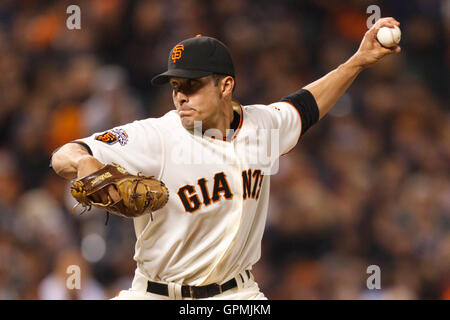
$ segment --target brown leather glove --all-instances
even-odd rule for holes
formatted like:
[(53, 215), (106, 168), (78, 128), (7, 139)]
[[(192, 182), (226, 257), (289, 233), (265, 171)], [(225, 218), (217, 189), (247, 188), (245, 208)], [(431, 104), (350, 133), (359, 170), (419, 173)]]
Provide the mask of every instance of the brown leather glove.
[[(83, 207), (81, 214), (88, 210), (93, 206), (107, 210), (107, 211), (124, 217), (131, 218), (138, 217), (155, 211), (163, 207), (167, 202), (169, 197), (169, 193), (167, 188), (162, 181), (157, 180), (153, 177), (149, 177), (141, 175), (133, 175), (117, 164), (109, 164), (101, 169), (83, 178), (74, 181), (71, 186), (71, 192), (73, 196), (79, 203), (73, 207), (72, 213), (80, 203)], [(120, 200), (114, 202), (109, 195), (106, 203), (95, 201), (92, 195), (111, 185), (119, 192)]]

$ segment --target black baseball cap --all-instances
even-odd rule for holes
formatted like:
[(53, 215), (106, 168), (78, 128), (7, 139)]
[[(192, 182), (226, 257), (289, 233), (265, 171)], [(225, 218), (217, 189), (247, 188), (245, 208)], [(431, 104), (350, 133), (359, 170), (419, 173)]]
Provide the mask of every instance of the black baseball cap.
[(235, 77), (234, 67), (231, 56), (227, 47), (221, 42), (215, 38), (198, 35), (195, 37), (187, 39), (174, 46), (170, 52), (168, 60), (168, 70), (154, 77), (151, 81), (153, 85), (161, 85), (167, 83), (171, 77), (176, 77), (193, 79), (207, 76), (214, 73), (218, 74), (229, 75)]

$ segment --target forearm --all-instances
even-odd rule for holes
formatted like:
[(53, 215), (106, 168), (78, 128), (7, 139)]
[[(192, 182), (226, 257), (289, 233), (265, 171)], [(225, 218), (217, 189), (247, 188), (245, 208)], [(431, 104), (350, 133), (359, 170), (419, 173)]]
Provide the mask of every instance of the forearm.
[(303, 88), (307, 90), (312, 94), (316, 101), (319, 111), (319, 119), (321, 119), (333, 106), (342, 95), (349, 87), (358, 75), (363, 69), (371, 66), (387, 55), (400, 52), (401, 48), (397, 46), (390, 48), (383, 48), (376, 38), (376, 34), (381, 27), (390, 27), (399, 26), (399, 22), (390, 17), (379, 19), (365, 34), (357, 51), (348, 61), (318, 80)]
[(326, 75), (303, 88), (311, 92), (315, 99), (319, 110), (319, 120), (328, 113), (328, 112), (342, 95), (349, 87), (353, 82), (357, 76), (363, 69), (354, 56), (346, 62)]
[(57, 151), (53, 155), (51, 161), (52, 167), (57, 174), (62, 177), (66, 179), (73, 179), (77, 177), (79, 167), (80, 163), (84, 161), (88, 161), (93, 158), (84, 147), (78, 144), (74, 143), (69, 143), (64, 145)]

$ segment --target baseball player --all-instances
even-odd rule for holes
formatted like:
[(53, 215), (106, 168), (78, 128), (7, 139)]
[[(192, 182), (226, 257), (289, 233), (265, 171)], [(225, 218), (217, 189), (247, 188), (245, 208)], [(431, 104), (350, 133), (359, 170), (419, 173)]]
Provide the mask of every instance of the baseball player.
[[(134, 218), (136, 241), (134, 259), (137, 265), (132, 286), (129, 290), (122, 290), (115, 299), (266, 299), (251, 272), (252, 267), (259, 259), (268, 206), (271, 169), (279, 156), (289, 152), (297, 143), (301, 135), (326, 114), (362, 70), (389, 54), (400, 52), (400, 47), (384, 48), (376, 40), (377, 30), (383, 26), (392, 27), (399, 24), (394, 18), (382, 18), (365, 34), (358, 50), (348, 61), (318, 80), (270, 105), (241, 105), (232, 98), (235, 81), (235, 72), (230, 54), (226, 46), (214, 38), (199, 36), (182, 41), (171, 50), (168, 61), (168, 70), (152, 79), (153, 85), (170, 84), (175, 109), (160, 117), (135, 121), (64, 145), (52, 155), (52, 166), (59, 175), (67, 179), (82, 178), (112, 163), (118, 164), (131, 173), (154, 176), (165, 183), (170, 193), (167, 205), (152, 214)], [(117, 190), (111, 187), (93, 196), (99, 201), (120, 200)], [(267, 158), (253, 156), (263, 154), (268, 150), (275, 154)]]

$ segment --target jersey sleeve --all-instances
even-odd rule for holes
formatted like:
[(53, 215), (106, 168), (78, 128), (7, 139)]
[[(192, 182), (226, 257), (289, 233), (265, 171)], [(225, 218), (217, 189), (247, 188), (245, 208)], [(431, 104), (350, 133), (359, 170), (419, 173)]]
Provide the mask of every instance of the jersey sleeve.
[(278, 131), (279, 149), (280, 156), (281, 155), (285, 154), (295, 147), (300, 137), (302, 130), (302, 122), (299, 113), (295, 107), (291, 104), (287, 102), (277, 102), (266, 106), (266, 109), (270, 115), (271, 121), (271, 128)]
[(151, 175), (159, 177), (162, 169), (162, 159), (163, 141), (161, 135), (156, 127), (152, 125), (151, 119), (137, 121), (102, 132), (95, 133), (88, 137), (74, 141), (73, 142), (85, 144), (88, 146), (93, 156), (101, 162), (107, 164), (115, 163), (121, 165), (132, 174), (136, 174), (139, 172), (145, 175)]
[(285, 154), (292, 150), (297, 143), (301, 135), (303, 134), (313, 125), (319, 120), (319, 109), (315, 99), (311, 92), (303, 88), (281, 99), (281, 101), (268, 106), (272, 108), (272, 121), (274, 128), (279, 129), (280, 151), (280, 155)]

